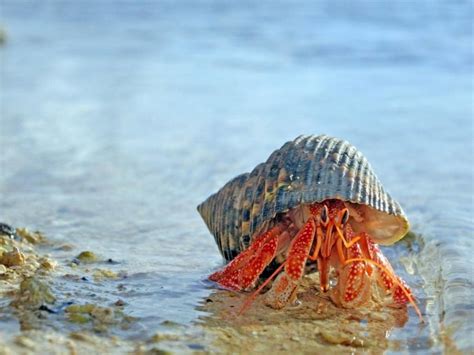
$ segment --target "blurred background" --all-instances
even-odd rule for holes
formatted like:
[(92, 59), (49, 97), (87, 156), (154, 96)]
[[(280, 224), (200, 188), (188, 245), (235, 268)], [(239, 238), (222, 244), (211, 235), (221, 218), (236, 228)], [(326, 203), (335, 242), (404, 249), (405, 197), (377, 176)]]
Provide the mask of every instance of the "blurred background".
[[(210, 292), (202, 279), (222, 262), (213, 240), (194, 207), (235, 175), (249, 171), (283, 144), (301, 134), (328, 134), (349, 140), (366, 155), (386, 188), (399, 200), (411, 220), (414, 232), (423, 235), (421, 271), (425, 287), (419, 291), (431, 323), (424, 336), (439, 340), (423, 343), (426, 348), (439, 346), (440, 328), (455, 325), (454, 340), (464, 348), (472, 346), (472, 307), (473, 187), (473, 5), (471, 1), (293, 1), (289, 2), (253, 1), (100, 1), (2, 1), (0, 23), (4, 39), (0, 45), (0, 218), (9, 223), (41, 230), (55, 240), (66, 241), (120, 261), (129, 271), (133, 292), (126, 296), (130, 313), (140, 318), (143, 329), (155, 329), (165, 318), (188, 324), (200, 314), (193, 307)], [(86, 300), (92, 292), (106, 299), (114, 292), (104, 287), (66, 285)], [(397, 336), (403, 340), (413, 336), (401, 330)]]

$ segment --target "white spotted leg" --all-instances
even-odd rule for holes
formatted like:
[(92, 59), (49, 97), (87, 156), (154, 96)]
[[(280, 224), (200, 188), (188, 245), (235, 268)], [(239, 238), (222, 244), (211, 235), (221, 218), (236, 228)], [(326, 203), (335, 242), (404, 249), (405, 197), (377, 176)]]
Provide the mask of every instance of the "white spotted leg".
[(303, 275), (305, 270), (305, 265), (310, 253), (310, 249), (312, 245), (316, 229), (316, 225), (314, 219), (310, 218), (291, 242), (286, 261), (279, 267), (285, 270), (278, 275), (270, 290), (266, 295), (266, 304), (277, 309), (282, 308), (288, 303), (294, 300), (296, 296), (296, 291), (299, 281)]
[(242, 252), (221, 270), (218, 271), (209, 276), (209, 280), (217, 282), (221, 287), (232, 290), (244, 290), (253, 286), (260, 275), (268, 265), (274, 258), (280, 245), (284, 242), (284, 234), (283, 227), (278, 225), (257, 237), (247, 249)]

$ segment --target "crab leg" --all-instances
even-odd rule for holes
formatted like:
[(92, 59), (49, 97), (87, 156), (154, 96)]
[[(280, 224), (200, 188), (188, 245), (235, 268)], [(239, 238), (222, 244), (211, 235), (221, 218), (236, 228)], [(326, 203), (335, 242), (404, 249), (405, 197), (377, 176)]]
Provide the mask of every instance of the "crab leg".
[(263, 271), (274, 258), (279, 244), (279, 237), (282, 232), (282, 227), (277, 226), (258, 236), (250, 246), (246, 250), (242, 252), (227, 265), (222, 269), (210, 275), (209, 279), (216, 282), (221, 286), (233, 290), (241, 290), (246, 289), (253, 285)]
[(314, 219), (310, 218), (292, 241), (288, 253), (287, 258), (284, 264), (284, 271), (278, 275), (272, 287), (266, 296), (266, 304), (277, 309), (282, 308), (289, 302), (295, 298), (298, 283), (304, 273), (305, 265), (308, 258), (315, 234), (316, 226)]
[[(367, 265), (362, 257), (363, 255), (360, 246), (356, 243), (351, 246), (347, 251), (348, 259), (354, 261), (350, 263), (344, 262), (339, 270), (338, 284), (331, 296), (334, 302), (341, 305), (346, 308), (355, 308), (369, 301), (371, 296), (371, 287), (370, 278), (367, 272)], [(338, 240), (338, 243), (342, 244), (342, 240)]]
[[(370, 275), (375, 272), (377, 276), (377, 280), (380, 286), (387, 292), (391, 292), (392, 299), (394, 303), (391, 305), (400, 306), (411, 303), (422, 322), (423, 318), (411, 290), (407, 285), (400, 277), (396, 275), (390, 263), (382, 253), (377, 244), (375, 244), (367, 233), (363, 232), (356, 237), (360, 237), (361, 242), (354, 245), (351, 249), (357, 246), (360, 252), (355, 253), (349, 253), (349, 259), (345, 261), (345, 268), (352, 265), (356, 265), (363, 262), (366, 265), (365, 272)], [(352, 231), (349, 226), (349, 232), (353, 232)], [(375, 270), (372, 269), (373, 266)]]
[(371, 260), (373, 260), (376, 264), (381, 265), (383, 269), (379, 268), (376, 272), (378, 276), (378, 283), (384, 290), (391, 293), (394, 304), (400, 306), (412, 301), (410, 299), (414, 298), (411, 291), (404, 281), (400, 277), (396, 275), (391, 265), (387, 259), (383, 254), (377, 244), (373, 242), (367, 233), (362, 233), (361, 236), (364, 243), (367, 247), (367, 253)]

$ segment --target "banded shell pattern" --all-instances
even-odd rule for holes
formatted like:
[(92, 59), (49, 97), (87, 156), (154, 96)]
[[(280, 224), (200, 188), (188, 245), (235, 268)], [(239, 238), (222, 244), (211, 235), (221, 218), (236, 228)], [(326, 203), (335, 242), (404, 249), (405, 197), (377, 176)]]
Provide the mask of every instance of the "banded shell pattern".
[(363, 229), (373, 236), (375, 242), (384, 245), (390, 245), (402, 238), (407, 232), (409, 227), (407, 219), (400, 205), (385, 190), (373, 171), (367, 159), (352, 145), (346, 141), (324, 135), (318, 136), (301, 136), (292, 141), (285, 143), (282, 147), (271, 154), (267, 161), (256, 166), (252, 172), (237, 176), (198, 206), (198, 210), (216, 241), (220, 251), (226, 260), (230, 260), (247, 247), (254, 236), (267, 228), (277, 214), (283, 213), (302, 204), (309, 204), (330, 199), (338, 199), (359, 205), (364, 212)]

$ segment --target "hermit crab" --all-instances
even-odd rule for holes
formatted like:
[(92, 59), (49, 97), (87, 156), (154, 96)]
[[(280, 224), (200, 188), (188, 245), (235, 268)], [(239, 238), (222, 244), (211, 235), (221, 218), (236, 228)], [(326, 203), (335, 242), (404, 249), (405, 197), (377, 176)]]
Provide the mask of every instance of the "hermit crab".
[[(377, 295), (389, 300), (389, 305), (402, 306), (410, 302), (421, 316), (411, 291), (404, 281), (397, 275), (378, 245), (390, 245), (401, 239), (409, 231), (408, 221), (400, 205), (384, 189), (367, 160), (352, 144), (340, 139), (322, 135), (317, 136), (301, 136), (287, 143), (271, 154), (267, 161), (256, 166), (252, 172), (237, 176), (198, 206), (198, 210), (214, 237), (220, 251), (228, 264), (220, 270), (210, 275), (209, 279), (224, 288), (234, 290), (248, 290), (254, 288), (262, 274), (273, 266), (273, 272), (254, 293), (255, 297), (265, 285), (273, 281), (271, 288), (265, 295), (265, 304), (278, 309), (294, 301), (299, 281), (305, 273), (307, 264), (317, 263), (321, 292), (329, 292), (334, 304), (347, 308), (361, 307)], [(334, 274), (338, 283), (331, 287), (331, 278)]]

